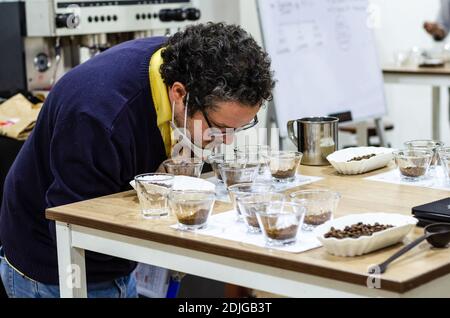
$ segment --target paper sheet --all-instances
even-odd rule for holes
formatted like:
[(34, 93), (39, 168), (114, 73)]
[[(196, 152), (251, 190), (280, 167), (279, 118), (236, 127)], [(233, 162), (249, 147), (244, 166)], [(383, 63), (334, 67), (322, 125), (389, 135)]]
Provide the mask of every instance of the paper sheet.
[(168, 288), (170, 271), (166, 269), (150, 265), (139, 263), (137, 267), (136, 272), (137, 290), (138, 294), (150, 298), (165, 298), (167, 293)]
[[(228, 240), (235, 241), (258, 246), (261, 247), (266, 247), (266, 246), (263, 234), (254, 234), (248, 233), (245, 223), (242, 221), (237, 221), (237, 211), (230, 211), (212, 216), (209, 220), (207, 228), (201, 230), (197, 230), (196, 233), (202, 235), (206, 235)], [(298, 242), (292, 245), (283, 247), (270, 247), (270, 248), (293, 253), (300, 253), (309, 250), (321, 247), (321, 243), (316, 238), (312, 232), (308, 232), (302, 231), (299, 235)], [(172, 225), (171, 228), (177, 228), (177, 225)]]
[(369, 180), (390, 183), (410, 186), (423, 187), (450, 191), (450, 183), (446, 179), (442, 167), (439, 166), (432, 170), (431, 170), (426, 178), (416, 181), (406, 181), (401, 178), (399, 170), (397, 169), (384, 173), (365, 178), (365, 180)]

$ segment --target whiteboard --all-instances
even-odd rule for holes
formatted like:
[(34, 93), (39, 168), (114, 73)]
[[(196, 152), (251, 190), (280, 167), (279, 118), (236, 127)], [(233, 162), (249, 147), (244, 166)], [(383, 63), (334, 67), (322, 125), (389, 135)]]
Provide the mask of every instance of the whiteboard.
[(386, 114), (386, 107), (382, 73), (378, 60), (374, 36), (369, 13), (369, 0), (258, 0), (259, 16), (265, 48), (272, 60), (272, 65), (277, 83), (274, 92), (275, 113), (281, 135), (286, 136), (286, 125), (289, 120), (312, 116), (323, 116), (335, 113), (351, 111), (354, 120), (359, 120), (380, 117)]

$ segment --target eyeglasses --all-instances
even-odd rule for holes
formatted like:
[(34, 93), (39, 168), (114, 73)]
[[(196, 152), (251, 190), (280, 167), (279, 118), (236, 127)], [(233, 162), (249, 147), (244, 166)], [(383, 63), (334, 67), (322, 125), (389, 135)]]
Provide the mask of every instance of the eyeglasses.
[[(254, 118), (252, 121), (245, 125), (237, 128), (226, 128), (226, 132), (219, 132), (215, 131), (210, 133), (211, 138), (212, 137), (223, 137), (233, 135), (239, 132), (255, 127), (258, 123), (259, 121), (257, 116), (256, 114)], [(209, 128), (215, 128), (219, 130), (221, 129), (212, 125), (205, 110), (202, 109), (201, 111), (204, 117), (207, 124), (208, 124)]]

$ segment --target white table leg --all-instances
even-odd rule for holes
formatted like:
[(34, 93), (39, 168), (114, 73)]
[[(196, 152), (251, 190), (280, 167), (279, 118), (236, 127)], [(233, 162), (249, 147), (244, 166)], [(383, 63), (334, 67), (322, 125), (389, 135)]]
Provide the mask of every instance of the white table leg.
[(357, 145), (361, 147), (368, 146), (368, 124), (365, 122), (358, 122), (354, 124), (356, 124), (357, 134)]
[(440, 140), (440, 107), (441, 97), (440, 95), (441, 91), (439, 86), (433, 86), (432, 91), (432, 136), (433, 140)]
[(380, 142), (380, 146), (382, 147), (386, 147), (386, 138), (384, 124), (382, 118), (376, 118), (375, 121), (376, 129), (378, 137)]
[(85, 254), (83, 249), (76, 248), (72, 247), (71, 225), (64, 223), (56, 222), (57, 247), (59, 276), (60, 296), (62, 298), (87, 298), (87, 288), (85, 262)]

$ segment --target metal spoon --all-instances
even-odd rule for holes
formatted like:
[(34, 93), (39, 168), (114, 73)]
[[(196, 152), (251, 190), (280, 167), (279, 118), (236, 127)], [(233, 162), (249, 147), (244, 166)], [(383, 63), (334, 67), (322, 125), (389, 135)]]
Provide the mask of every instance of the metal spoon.
[(378, 265), (378, 269), (381, 274), (385, 272), (389, 264), (407, 252), (421, 243), (422, 241), (427, 240), (429, 244), (436, 248), (445, 248), (450, 242), (450, 224), (444, 223), (437, 223), (426, 226), (424, 230), (425, 234), (409, 244), (397, 252), (389, 258), (384, 262)]

